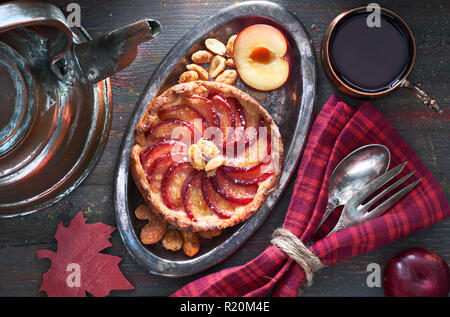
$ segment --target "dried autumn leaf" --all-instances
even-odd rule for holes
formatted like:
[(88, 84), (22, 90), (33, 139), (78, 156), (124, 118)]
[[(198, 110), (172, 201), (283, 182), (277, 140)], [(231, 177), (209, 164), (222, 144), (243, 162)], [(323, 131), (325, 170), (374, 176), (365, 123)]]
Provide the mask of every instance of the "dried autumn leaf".
[(102, 297), (108, 295), (111, 290), (124, 290), (135, 289), (130, 283), (122, 274), (118, 266), (122, 258), (98, 252), (111, 246), (110, 240), (110, 235), (116, 228), (101, 223), (86, 224), (87, 219), (82, 217), (84, 213), (80, 212), (73, 219), (68, 227), (64, 227), (60, 222), (55, 235), (55, 238), (58, 242), (57, 252), (46, 250), (40, 250), (36, 253), (39, 259), (47, 258), (51, 260), (51, 266), (47, 273), (44, 274), (42, 284), (39, 291), (45, 291), (49, 297), (86, 297), (86, 292), (94, 296)]

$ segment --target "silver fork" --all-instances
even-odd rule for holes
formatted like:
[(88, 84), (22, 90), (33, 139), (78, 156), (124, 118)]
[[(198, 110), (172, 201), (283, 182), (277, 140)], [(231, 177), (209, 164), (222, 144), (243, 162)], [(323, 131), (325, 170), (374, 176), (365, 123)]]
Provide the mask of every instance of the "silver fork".
[(328, 236), (336, 232), (365, 222), (376, 218), (382, 215), (418, 184), (422, 180), (419, 179), (400, 190), (375, 208), (369, 211), (369, 210), (375, 203), (400, 185), (416, 172), (414, 171), (403, 177), (389, 186), (364, 205), (362, 203), (371, 195), (401, 172), (407, 163), (405, 162), (388, 171), (371, 182), (364, 187), (347, 202), (343, 209), (339, 220), (335, 227), (327, 236)]

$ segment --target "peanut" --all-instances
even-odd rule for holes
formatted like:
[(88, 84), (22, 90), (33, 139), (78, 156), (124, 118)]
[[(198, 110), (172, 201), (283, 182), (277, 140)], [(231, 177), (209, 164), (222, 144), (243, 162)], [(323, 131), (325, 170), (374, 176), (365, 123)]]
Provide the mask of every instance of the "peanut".
[(218, 236), (223, 232), (220, 230), (213, 230), (209, 231), (199, 232), (200, 237), (207, 239), (210, 239)]
[(226, 65), (229, 67), (234, 68), (235, 66), (234, 60), (230, 58), (229, 57), (226, 61)]
[(181, 74), (180, 78), (179, 79), (179, 83), (182, 83), (194, 81), (198, 80), (199, 76), (199, 75), (196, 71), (190, 70)]
[(209, 69), (208, 71), (211, 78), (215, 78), (216, 77), (225, 70), (226, 66), (226, 61), (224, 57), (217, 55), (215, 56), (214, 56), (210, 64)]
[(191, 257), (198, 253), (200, 249), (200, 244), (198, 234), (195, 232), (190, 232), (182, 231), (183, 243), (183, 249), (184, 253), (190, 257)]
[(142, 243), (147, 245), (152, 244), (159, 242), (164, 235), (166, 231), (167, 227), (167, 223), (162, 221), (151, 221), (143, 227), (140, 234), (140, 238)]
[(208, 172), (216, 169), (224, 164), (226, 160), (225, 157), (221, 156), (217, 156), (208, 161), (208, 162), (205, 166), (205, 171)]
[(164, 236), (161, 241), (162, 245), (165, 249), (173, 251), (177, 251), (181, 249), (183, 245), (183, 239), (180, 233), (177, 229), (172, 228), (172, 229), (167, 230), (166, 234)]
[(199, 170), (203, 170), (205, 167), (205, 160), (202, 154), (202, 152), (198, 144), (192, 144), (189, 148), (188, 153), (188, 157), (191, 164), (195, 169)]
[(199, 64), (210, 63), (213, 57), (213, 55), (211, 52), (204, 50), (200, 50), (196, 52), (191, 56), (191, 59), (194, 63)]
[(200, 139), (197, 143), (200, 149), (203, 156), (206, 160), (209, 160), (217, 156), (220, 152), (218, 148), (212, 141), (204, 139)]
[(233, 35), (228, 39), (226, 47), (226, 56), (230, 58), (233, 58), (234, 50), (234, 44), (235, 40), (237, 37), (236, 33), (235, 35)]
[(222, 56), (226, 53), (226, 47), (223, 43), (216, 39), (212, 38), (209, 38), (205, 40), (205, 47), (213, 53)]
[(147, 205), (143, 204), (141, 204), (136, 208), (135, 213), (136, 218), (140, 220), (147, 220), (149, 216), (150, 211)]
[(238, 78), (238, 75), (236, 71), (234, 70), (229, 69), (224, 71), (215, 79), (216, 82), (220, 82), (226, 84), (231, 85), (235, 84)]
[(199, 65), (195, 64), (190, 64), (186, 66), (186, 70), (187, 69), (191, 71), (195, 71), (197, 72), (200, 79), (203, 80), (208, 80), (209, 76), (208, 71), (203, 67)]

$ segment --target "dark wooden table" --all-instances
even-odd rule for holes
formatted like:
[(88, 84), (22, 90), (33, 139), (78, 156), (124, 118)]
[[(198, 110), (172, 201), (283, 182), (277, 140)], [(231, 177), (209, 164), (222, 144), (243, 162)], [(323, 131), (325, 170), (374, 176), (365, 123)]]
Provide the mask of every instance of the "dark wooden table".
[[(165, 28), (159, 39), (141, 45), (138, 57), (130, 67), (111, 78), (113, 88), (114, 114), (111, 132), (105, 151), (93, 172), (75, 191), (58, 203), (49, 208), (28, 216), (0, 220), (0, 296), (46, 296), (38, 291), (42, 281), (42, 276), (50, 267), (49, 260), (38, 260), (36, 251), (42, 249), (57, 250), (54, 236), (57, 226), (61, 221), (66, 226), (78, 212), (83, 211), (89, 223), (100, 222), (116, 226), (113, 198), (114, 171), (120, 143), (131, 112), (148, 79), (164, 56), (177, 41), (194, 26), (220, 9), (238, 1), (171, 0), (167, 1), (141, 0), (76, 0), (81, 6), (82, 24), (94, 37), (146, 17), (159, 19)], [(434, 1), (392, 1), (377, 2), (397, 12), (407, 21), (415, 34), (417, 43), (417, 60), (410, 79), (414, 82), (418, 82), (446, 108), (450, 106), (450, 6), (448, 0)], [(393, 124), (439, 181), (448, 198), (450, 197), (450, 118), (448, 110), (443, 115), (437, 115), (428, 110), (406, 91), (400, 91), (373, 103)], [(383, 288), (369, 288), (366, 283), (368, 275), (367, 264), (376, 263), (383, 267), (390, 258), (403, 249), (411, 247), (422, 247), (431, 249), (450, 261), (450, 218), (431, 227), (369, 253), (327, 267), (316, 274), (313, 285), (302, 296), (383, 296)], [(164, 296), (169, 295), (187, 283), (203, 275), (248, 262), (265, 249), (269, 242), (272, 231), (281, 225), (288, 206), (293, 187), (292, 181), (281, 201), (263, 225), (245, 245), (227, 260), (206, 272), (190, 278), (174, 279), (154, 276), (141, 269), (128, 254), (116, 230), (111, 237), (112, 246), (103, 252), (121, 257), (120, 269), (136, 289), (131, 291), (113, 291), (110, 296)], [(309, 32), (318, 56), (323, 33), (331, 20), (340, 12), (365, 3), (357, 0), (321, 0), (289, 1), (278, 1), (295, 13)], [(330, 95), (337, 92), (326, 78), (318, 59), (318, 99), (314, 111), (315, 115)], [(338, 94), (349, 103), (356, 106), (362, 101)], [(56, 0), (52, 1), (63, 9), (72, 1)]]

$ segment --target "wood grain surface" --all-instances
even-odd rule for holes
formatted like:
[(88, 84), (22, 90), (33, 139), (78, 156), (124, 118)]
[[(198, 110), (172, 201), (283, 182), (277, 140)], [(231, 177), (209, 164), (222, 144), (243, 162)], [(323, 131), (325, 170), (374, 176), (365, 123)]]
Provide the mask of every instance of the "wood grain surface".
[[(38, 291), (42, 281), (42, 276), (50, 267), (49, 260), (38, 260), (36, 251), (42, 249), (56, 250), (57, 245), (54, 236), (57, 226), (61, 222), (66, 226), (78, 212), (83, 211), (89, 223), (100, 222), (115, 226), (113, 198), (114, 171), (122, 136), (130, 115), (147, 81), (163, 57), (178, 40), (194, 26), (220, 9), (239, 1), (224, 1), (176, 0), (164, 1), (142, 0), (76, 0), (81, 6), (82, 24), (93, 37), (144, 18), (156, 18), (163, 24), (163, 31), (160, 37), (141, 46), (137, 58), (131, 66), (111, 78), (113, 88), (114, 114), (111, 132), (104, 154), (89, 177), (70, 195), (51, 207), (31, 215), (9, 219), (0, 219), (0, 296), (46, 296)], [(414, 1), (403, 0), (399, 1), (378, 1), (379, 4), (395, 11), (407, 21), (415, 35), (417, 43), (417, 60), (409, 80), (417, 83), (449, 110), (450, 99), (450, 4), (447, 0)], [(412, 95), (405, 90), (372, 102), (392, 123), (438, 180), (449, 199), (450, 195), (450, 116), (448, 110), (440, 116), (428, 110)], [(318, 272), (311, 287), (303, 291), (302, 296), (383, 296), (383, 289), (378, 287), (370, 288), (366, 285), (368, 263), (378, 263), (382, 268), (390, 258), (405, 248), (414, 247), (428, 248), (438, 253), (446, 260), (450, 261), (450, 218), (431, 227), (369, 253), (333, 265)], [(136, 289), (131, 291), (113, 291), (110, 296), (167, 296), (191, 281), (204, 275), (248, 262), (265, 249), (269, 242), (273, 231), (282, 224), (289, 202), (293, 187), (292, 181), (281, 201), (263, 225), (244, 246), (224, 262), (205, 272), (189, 278), (175, 279), (154, 276), (141, 269), (127, 253), (116, 230), (111, 237), (112, 246), (103, 252), (121, 257), (120, 269)], [(362, 1), (348, 0), (279, 1), (293, 12), (303, 23), (309, 32), (318, 57), (323, 34), (331, 20), (342, 11), (361, 5)], [(327, 79), (318, 60), (318, 98), (314, 113), (318, 112), (330, 95), (337, 92)], [(358, 106), (362, 101), (338, 94), (349, 104)], [(54, 3), (64, 10), (71, 1), (55, 0)]]

